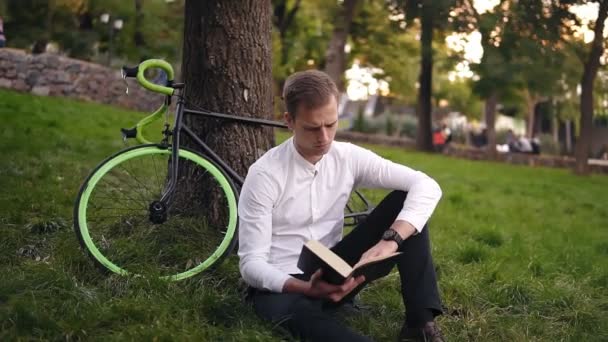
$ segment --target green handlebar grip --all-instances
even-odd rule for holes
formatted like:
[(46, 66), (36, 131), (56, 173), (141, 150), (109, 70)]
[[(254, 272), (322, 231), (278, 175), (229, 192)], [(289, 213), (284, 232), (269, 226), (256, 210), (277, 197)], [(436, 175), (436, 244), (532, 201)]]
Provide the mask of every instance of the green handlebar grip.
[(174, 72), (172, 66), (167, 62), (163, 60), (157, 59), (150, 59), (146, 60), (139, 64), (139, 69), (137, 75), (137, 79), (140, 84), (145, 88), (149, 90), (163, 94), (169, 96), (173, 95), (174, 89), (166, 86), (155, 84), (147, 80), (144, 75), (146, 69), (151, 68), (160, 68), (166, 72), (168, 81), (174, 81)]

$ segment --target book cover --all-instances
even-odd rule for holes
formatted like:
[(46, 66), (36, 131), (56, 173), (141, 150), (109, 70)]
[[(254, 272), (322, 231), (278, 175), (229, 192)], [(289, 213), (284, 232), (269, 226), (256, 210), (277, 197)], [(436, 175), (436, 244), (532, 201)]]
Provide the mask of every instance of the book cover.
[(331, 250), (319, 242), (314, 240), (309, 240), (303, 247), (297, 265), (299, 269), (306, 273), (312, 274), (319, 269), (323, 270), (322, 278), (329, 283), (339, 285), (343, 283), (348, 277), (364, 275), (367, 282), (375, 280), (389, 274), (395, 264), (395, 258), (402, 252), (396, 252), (390, 255), (376, 258), (368, 260), (364, 263), (356, 265), (352, 267)]

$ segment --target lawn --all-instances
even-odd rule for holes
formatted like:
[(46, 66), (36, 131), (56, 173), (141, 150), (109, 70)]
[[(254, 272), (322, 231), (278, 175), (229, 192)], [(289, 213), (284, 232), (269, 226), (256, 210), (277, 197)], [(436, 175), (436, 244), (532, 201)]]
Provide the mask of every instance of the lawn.
[[(124, 146), (118, 129), (135, 123), (143, 114), (106, 106), (57, 98), (37, 97), (0, 90), (1, 145), (0, 174), (0, 340), (235, 340), (280, 341), (283, 335), (255, 318), (252, 310), (241, 302), (237, 258), (234, 254), (214, 272), (176, 283), (143, 278), (126, 278), (102, 275), (81, 251), (72, 229), (71, 210), (81, 181), (100, 160)], [(442, 187), (444, 195), (430, 223), (433, 251), (446, 312), (439, 321), (449, 341), (608, 341), (608, 176), (579, 177), (564, 169), (534, 168), (464, 160), (394, 148), (367, 146), (381, 155), (425, 172), (437, 180)], [(346, 318), (356, 329), (380, 341), (393, 341), (403, 320), (403, 308), (398, 291), (398, 278), (394, 273), (362, 292), (361, 301), (367, 308)], [(367, 195), (377, 202), (385, 192), (367, 191)], [(285, 133), (278, 133), (278, 140), (285, 139)]]

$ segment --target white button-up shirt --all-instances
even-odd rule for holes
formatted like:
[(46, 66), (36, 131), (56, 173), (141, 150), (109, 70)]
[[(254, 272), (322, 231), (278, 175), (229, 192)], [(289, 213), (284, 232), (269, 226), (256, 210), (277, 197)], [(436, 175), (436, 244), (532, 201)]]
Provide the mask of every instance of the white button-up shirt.
[(352, 144), (334, 141), (328, 152), (316, 164), (312, 164), (302, 157), (295, 148), (293, 137), (267, 152), (250, 167), (240, 195), (238, 210), (239, 216), (239, 264), (241, 275), (248, 284), (256, 288), (280, 292), (291, 274), (302, 273), (296, 266), (303, 244), (310, 240), (317, 240), (331, 248), (342, 238), (344, 219), (344, 209), (353, 189), (360, 187), (408, 191), (403, 209), (395, 219), (407, 221), (420, 231), (431, 215), (441, 196), (441, 189), (435, 181), (423, 173), (382, 158), (371, 151)]

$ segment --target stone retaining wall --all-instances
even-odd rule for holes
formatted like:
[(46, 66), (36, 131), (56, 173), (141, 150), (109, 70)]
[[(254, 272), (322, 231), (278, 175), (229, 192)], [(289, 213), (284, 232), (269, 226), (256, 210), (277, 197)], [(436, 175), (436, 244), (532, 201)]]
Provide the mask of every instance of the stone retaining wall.
[(60, 96), (101, 103), (115, 105), (135, 110), (150, 111), (157, 108), (163, 102), (163, 96), (145, 90), (139, 86), (135, 80), (129, 80), (129, 95), (125, 94), (126, 86), (120, 75), (120, 69), (112, 69), (96, 64), (48, 53), (33, 55), (17, 49), (3, 48), (0, 51), (0, 87), (45, 96)]

